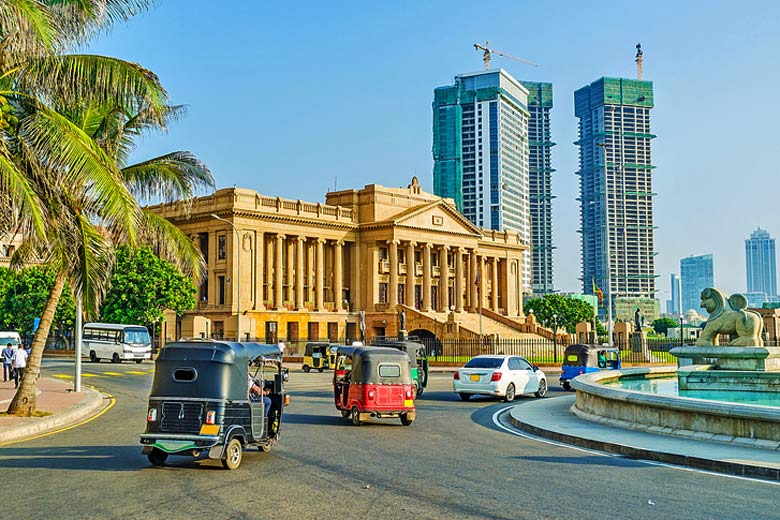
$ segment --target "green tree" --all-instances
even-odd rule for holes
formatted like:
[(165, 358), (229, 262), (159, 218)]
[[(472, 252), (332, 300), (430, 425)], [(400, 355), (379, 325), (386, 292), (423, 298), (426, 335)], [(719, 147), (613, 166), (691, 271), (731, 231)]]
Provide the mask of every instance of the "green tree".
[(103, 320), (111, 323), (141, 324), (151, 327), (162, 320), (164, 311), (169, 309), (180, 315), (187, 310), (194, 309), (196, 289), (191, 277), (183, 275), (173, 264), (156, 256), (149, 247), (134, 249), (127, 246), (120, 246), (117, 250), (117, 263), (111, 279), (111, 287), (103, 302), (101, 314)]
[[(0, 268), (0, 284), (1, 326), (5, 329), (19, 331), (24, 338), (32, 336), (34, 325), (34, 318), (41, 317), (57, 272), (49, 266), (32, 266), (18, 271), (14, 271), (6, 268)], [(68, 330), (73, 328), (75, 316), (75, 304), (70, 291), (66, 289), (63, 293), (54, 315), (54, 323), (60, 330)]]
[(653, 328), (655, 332), (662, 335), (666, 335), (669, 328), (674, 328), (678, 326), (678, 322), (674, 319), (667, 317), (656, 319), (653, 323)]
[(572, 298), (557, 294), (549, 294), (539, 298), (535, 298), (528, 301), (524, 306), (526, 313), (532, 309), (538, 321), (545, 323), (548, 328), (552, 328), (554, 319), (553, 316), (557, 316), (558, 327), (569, 332), (574, 332), (577, 323), (584, 321), (591, 322), (594, 315), (594, 310), (592, 306), (583, 300)]

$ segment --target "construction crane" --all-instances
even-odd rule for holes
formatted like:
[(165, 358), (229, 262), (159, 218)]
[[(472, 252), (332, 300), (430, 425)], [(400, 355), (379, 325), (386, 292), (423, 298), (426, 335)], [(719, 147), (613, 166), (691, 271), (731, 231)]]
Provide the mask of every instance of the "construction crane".
[(539, 65), (533, 62), (520, 58), (489, 48), (487, 40), (484, 46), (479, 44), (474, 44), (474, 48), (477, 50), (480, 50), (484, 52), (483, 56), (483, 60), (485, 65), (485, 70), (489, 70), (490, 66), (491, 54), (495, 54), (501, 56), (511, 59), (536, 67)]
[(637, 43), (636, 48), (637, 52), (636, 53), (635, 60), (637, 68), (637, 76), (638, 80), (642, 80), (643, 64), (643, 52), (641, 48), (641, 43)]

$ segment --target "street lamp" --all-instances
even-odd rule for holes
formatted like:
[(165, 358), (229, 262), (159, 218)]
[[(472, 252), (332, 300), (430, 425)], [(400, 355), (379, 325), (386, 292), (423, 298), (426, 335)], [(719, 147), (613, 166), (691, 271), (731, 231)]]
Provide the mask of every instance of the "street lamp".
[(603, 151), (604, 167), (604, 188), (605, 208), (604, 212), (605, 224), (605, 240), (606, 256), (607, 278), (608, 310), (608, 343), (610, 347), (614, 346), (613, 334), (612, 297), (611, 262), (609, 218), (609, 205), (608, 192), (607, 169), (606, 143), (602, 142), (597, 144)]
[(558, 319), (558, 315), (554, 313), (552, 317), (553, 319), (553, 331), (554, 353), (554, 363), (558, 364), (557, 363), (558, 359), (557, 352), (557, 339)]
[(236, 235), (237, 239), (236, 257), (237, 263), (236, 276), (233, 278), (237, 288), (236, 293), (237, 299), (237, 303), (236, 307), (237, 311), (237, 341), (241, 342), (241, 273), (241, 260), (240, 256), (241, 246), (241, 239), (239, 231), (233, 223), (225, 219), (220, 217), (215, 214), (211, 214), (211, 217), (217, 220), (221, 221), (230, 225)]

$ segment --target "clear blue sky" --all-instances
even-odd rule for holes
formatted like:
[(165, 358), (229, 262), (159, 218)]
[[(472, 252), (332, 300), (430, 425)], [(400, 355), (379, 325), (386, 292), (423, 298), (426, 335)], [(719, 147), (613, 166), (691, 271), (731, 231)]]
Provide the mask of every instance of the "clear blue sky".
[(448, 1), (424, 2), (218, 2), (170, 0), (93, 42), (88, 50), (139, 62), (159, 74), (174, 103), (188, 104), (190, 113), (165, 135), (145, 139), (135, 156), (140, 159), (175, 150), (192, 150), (212, 168), (219, 187), (238, 185), (270, 195), (322, 202), (328, 188), (354, 188), (373, 183), (401, 187), (417, 174), (425, 189), (432, 190), (431, 107), (433, 87), (450, 84), (455, 74), (482, 69), (481, 55), (471, 45), (488, 40), (493, 48), (540, 63), (538, 69), (498, 57), (492, 62), (520, 78), (554, 83), (553, 140), (554, 183), (555, 285), (561, 291), (579, 291), (579, 260), (577, 160), (573, 91), (601, 76), (635, 77), (634, 45), (641, 41), (645, 54), (644, 79), (654, 81), (656, 107), (652, 113), (653, 146), (656, 238), (659, 299), (669, 299), (669, 272), (679, 271), (679, 259), (690, 254), (713, 253), (716, 284), (729, 291), (745, 291), (744, 240), (759, 225), (779, 237), (778, 194), (780, 98), (776, 94), (780, 64), (780, 2), (672, 1), (636, 2), (622, 6), (620, 2), (500, 2)]

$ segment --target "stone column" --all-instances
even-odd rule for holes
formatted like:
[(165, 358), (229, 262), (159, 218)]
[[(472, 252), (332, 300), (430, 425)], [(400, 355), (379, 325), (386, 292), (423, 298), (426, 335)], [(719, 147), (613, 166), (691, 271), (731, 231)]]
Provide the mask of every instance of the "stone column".
[(490, 259), (492, 273), (491, 288), (491, 311), (498, 313), (498, 293), (499, 289), (498, 276), (498, 260), (495, 256)]
[(478, 295), (478, 307), (484, 308), (487, 307), (487, 302), (486, 289), (487, 285), (486, 274), (486, 258), (484, 255), (480, 255), (477, 260), (477, 270), (479, 274), (479, 284), (477, 293)]
[(264, 246), (266, 251), (265, 260), (266, 284), (264, 297), (269, 303), (269, 308), (274, 308), (274, 302), (273, 304), (274, 297), (273, 295), (274, 267), (275, 258), (274, 253), (274, 245), (275, 241), (273, 238), (269, 237), (265, 242)]
[(265, 245), (264, 234), (261, 232), (256, 232), (255, 239), (255, 291), (254, 298), (255, 304), (254, 309), (259, 310), (264, 310), (264, 278), (265, 270), (264, 261), (265, 253)]
[(388, 302), (390, 309), (394, 311), (398, 304), (398, 240), (392, 240), (388, 242), (389, 248), (389, 257), (390, 271), (389, 275)]
[(326, 241), (323, 239), (317, 239), (316, 244), (316, 260), (315, 279), (316, 277), (315, 286), (315, 310), (320, 311), (324, 311), (324, 245)]
[[(476, 251), (472, 250), (469, 255), (469, 278), (468, 282), (469, 302), (469, 312), (477, 312), (478, 306), (478, 294), (476, 282), (477, 278), (478, 266)], [(483, 282), (481, 279), (480, 284)]]
[(286, 302), (294, 302), (294, 272), (295, 254), (294, 250), (295, 242), (293, 239), (286, 241), (286, 261), (285, 276), (286, 280), (285, 296), (284, 298)]
[(337, 241), (334, 243), (333, 258), (334, 265), (333, 268), (333, 288), (336, 313), (343, 310), (343, 272), (342, 257), (344, 241)]
[(411, 241), (407, 243), (406, 250), (407, 272), (406, 285), (405, 302), (408, 307), (415, 308), (415, 281), (416, 277), (415, 274), (416, 267), (414, 255), (416, 243)]
[(283, 307), (283, 256), (285, 239), (285, 235), (281, 234), (276, 235), (274, 271), (274, 310), (281, 310)]
[(455, 282), (454, 286), (455, 300), (454, 304), (455, 308), (455, 312), (463, 312), (463, 302), (464, 284), (463, 261), (463, 249), (459, 247), (455, 251)]
[[(361, 266), (360, 249), (360, 244), (353, 241), (350, 245), (350, 296), (352, 307), (354, 311), (364, 310), (362, 287), (363, 283)], [(377, 267), (373, 262), (369, 262), (370, 269), (367, 272), (376, 272)]]
[(448, 254), (449, 247), (445, 245), (439, 247), (439, 264), (440, 270), (438, 288), (439, 298), (437, 311), (442, 312), (447, 312), (449, 304), (448, 299), (448, 285), (449, 277)]
[(432, 277), (431, 273), (432, 269), (431, 262), (431, 254), (432, 244), (426, 243), (423, 247), (423, 297), (422, 310), (425, 312), (431, 312), (431, 283)]
[(307, 289), (305, 297), (305, 301), (314, 302), (315, 298), (315, 244), (307, 240), (305, 247), (306, 251), (306, 272), (305, 274)]
[(295, 309), (300, 311), (304, 309), (304, 291), (305, 287), (304, 278), (304, 249), (306, 246), (306, 238), (302, 236), (298, 236), (296, 242), (296, 254), (295, 277)]

